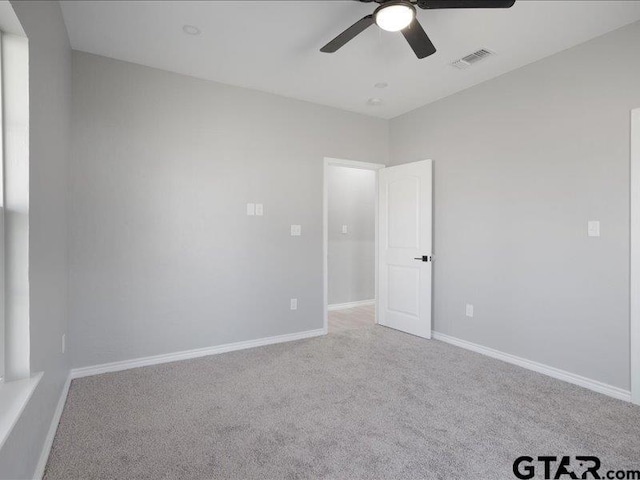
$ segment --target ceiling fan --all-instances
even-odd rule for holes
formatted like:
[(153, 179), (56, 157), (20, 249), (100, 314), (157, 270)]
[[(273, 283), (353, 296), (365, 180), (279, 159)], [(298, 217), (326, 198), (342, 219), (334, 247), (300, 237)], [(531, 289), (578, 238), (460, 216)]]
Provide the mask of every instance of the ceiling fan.
[(384, 30), (392, 32), (401, 31), (418, 58), (422, 59), (435, 53), (437, 50), (416, 18), (416, 5), (422, 9), (496, 8), (511, 8), (516, 0), (358, 0), (365, 3), (370, 3), (374, 1), (379, 4), (373, 14), (366, 16), (340, 34), (320, 50), (325, 53), (334, 53), (358, 35), (375, 23)]

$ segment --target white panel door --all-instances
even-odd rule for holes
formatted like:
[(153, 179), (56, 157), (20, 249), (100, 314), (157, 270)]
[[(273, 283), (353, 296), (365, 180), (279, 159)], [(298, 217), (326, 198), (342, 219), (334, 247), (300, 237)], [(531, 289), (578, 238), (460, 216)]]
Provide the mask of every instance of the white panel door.
[(432, 228), (432, 160), (427, 160), (379, 170), (379, 251), (378, 320), (379, 324), (425, 338), (431, 338)]

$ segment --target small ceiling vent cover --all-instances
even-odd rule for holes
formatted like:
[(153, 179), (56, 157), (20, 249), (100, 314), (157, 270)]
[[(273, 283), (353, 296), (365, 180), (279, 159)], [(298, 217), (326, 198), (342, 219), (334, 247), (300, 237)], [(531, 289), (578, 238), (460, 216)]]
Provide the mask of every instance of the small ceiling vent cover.
[(464, 69), (468, 68), (477, 63), (491, 56), (495, 55), (495, 53), (487, 49), (481, 49), (460, 59), (453, 62), (451, 65), (459, 69)]

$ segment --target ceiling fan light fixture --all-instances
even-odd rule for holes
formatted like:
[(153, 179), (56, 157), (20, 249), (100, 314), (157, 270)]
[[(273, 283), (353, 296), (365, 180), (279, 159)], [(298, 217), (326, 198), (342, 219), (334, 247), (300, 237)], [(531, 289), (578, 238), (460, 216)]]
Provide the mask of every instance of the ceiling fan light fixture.
[(397, 2), (388, 2), (380, 6), (375, 13), (375, 21), (378, 26), (384, 30), (391, 32), (398, 32), (409, 26), (413, 21), (416, 15), (415, 7), (411, 3), (403, 1), (399, 1)]

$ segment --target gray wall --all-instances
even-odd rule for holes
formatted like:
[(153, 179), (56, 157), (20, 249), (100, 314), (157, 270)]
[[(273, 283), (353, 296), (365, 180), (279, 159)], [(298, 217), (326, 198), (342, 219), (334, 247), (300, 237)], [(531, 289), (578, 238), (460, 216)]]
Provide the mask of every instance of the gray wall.
[[(388, 122), (254, 91), (232, 87), (79, 52), (73, 52), (73, 77), (70, 260), (70, 329), (73, 366), (79, 367), (322, 328), (322, 193), (324, 156), (385, 163), (388, 157)], [(246, 217), (246, 206), (247, 202), (264, 204), (264, 217)], [(302, 237), (290, 237), (290, 224), (302, 224)], [(299, 299), (298, 311), (289, 311), (290, 297)]]
[[(391, 121), (391, 163), (397, 164), (430, 158), (435, 161), (435, 203), (434, 322), (437, 331), (627, 389), (629, 385), (629, 156), (631, 108), (640, 107), (640, 62), (636, 60), (640, 41), (640, 23), (614, 32), (402, 116)], [(587, 238), (587, 220), (601, 220), (602, 237)], [(465, 303), (475, 304), (475, 318), (465, 318)]]
[(67, 192), (71, 73), (71, 51), (58, 2), (22, 2), (12, 2), (15, 11), (29, 39), (30, 69), (30, 247), (30, 311), (31, 372), (44, 371), (44, 375), (33, 396), (0, 453), (0, 478), (31, 478), (34, 471), (60, 395), (69, 370), (67, 356), (61, 354), (61, 336), (67, 329)]
[[(327, 168), (328, 206), (328, 304), (336, 304), (375, 299), (375, 215), (376, 193), (376, 175), (375, 171), (333, 166)], [(342, 225), (348, 225), (347, 234), (342, 233)]]

